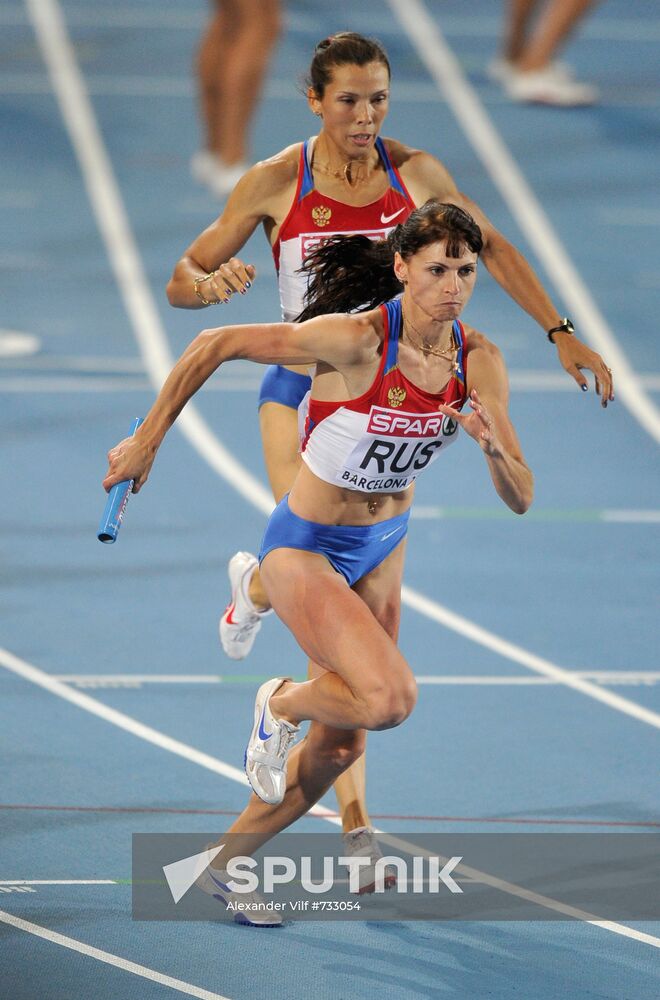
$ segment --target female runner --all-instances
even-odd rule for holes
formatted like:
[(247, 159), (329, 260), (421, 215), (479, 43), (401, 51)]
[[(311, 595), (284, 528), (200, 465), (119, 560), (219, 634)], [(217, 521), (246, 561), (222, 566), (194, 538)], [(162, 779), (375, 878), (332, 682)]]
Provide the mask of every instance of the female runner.
[[(414, 707), (417, 692), (413, 673), (396, 645), (406, 535), (415, 479), (457, 439), (459, 426), (481, 446), (496, 493), (513, 511), (523, 514), (531, 504), (534, 482), (508, 415), (507, 374), (500, 352), (485, 336), (457, 321), (472, 293), (482, 240), (478, 225), (462, 209), (431, 199), (383, 242), (375, 243), (362, 236), (337, 237), (317, 250), (310, 263), (315, 273), (311, 288), (314, 314), (343, 309), (298, 323), (237, 326), (203, 331), (182, 354), (139, 431), (110, 451), (105, 488), (132, 477), (137, 492), (146, 481), (158, 447), (184, 405), (223, 362), (233, 359), (316, 366), (300, 468), (291, 490), (271, 515), (260, 550), (261, 569), (269, 600), (310, 659), (310, 680), (300, 684), (278, 677), (262, 685), (257, 694), (253, 728), (246, 752), (246, 772), (255, 794), (229, 832), (244, 835), (242, 853), (249, 853), (308, 811), (338, 777), (364, 753), (365, 730), (383, 730), (402, 724)], [(225, 901), (232, 895), (222, 874), (228, 859), (221, 853), (210, 871), (212, 893)], [(302, 720), (312, 720), (307, 736), (288, 754)], [(366, 312), (344, 312), (366, 304)], [(471, 413), (459, 413), (468, 400)]]
[[(586, 391), (587, 383), (581, 368), (593, 370), (603, 405), (613, 397), (611, 377), (601, 358), (573, 336), (569, 321), (563, 321), (528, 263), (457, 188), (445, 167), (431, 155), (379, 135), (389, 104), (390, 66), (385, 50), (375, 41), (347, 31), (323, 40), (316, 48), (309, 72), (308, 102), (323, 124), (317, 137), (290, 147), (251, 168), (237, 185), (220, 217), (193, 242), (176, 266), (167, 290), (171, 304), (191, 309), (228, 301), (234, 292), (246, 293), (255, 277), (254, 268), (235, 257), (260, 222), (273, 249), (284, 321), (296, 319), (302, 309), (307, 277), (298, 270), (313, 249), (338, 232), (358, 232), (380, 239), (430, 197), (439, 197), (467, 209), (479, 224), (483, 240), (482, 260), (499, 283), (549, 334), (556, 346), (561, 364)], [(267, 369), (259, 400), (259, 416), (267, 470), (276, 503), (289, 491), (299, 468), (298, 406), (311, 385), (306, 366), (286, 365)], [(231, 599), (219, 626), (227, 655), (239, 660), (248, 654), (269, 605), (254, 556), (240, 552), (230, 562)], [(362, 760), (335, 785), (345, 833), (353, 833), (357, 848), (365, 846), (369, 825), (364, 792), (364, 764)]]

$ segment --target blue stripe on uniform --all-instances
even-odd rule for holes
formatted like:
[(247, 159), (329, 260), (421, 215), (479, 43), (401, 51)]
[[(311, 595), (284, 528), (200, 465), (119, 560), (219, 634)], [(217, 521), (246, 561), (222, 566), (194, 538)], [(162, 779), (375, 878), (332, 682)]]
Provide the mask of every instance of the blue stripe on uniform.
[(303, 144), (302, 156), (303, 158), (303, 179), (301, 187), (300, 196), (299, 200), (301, 200), (309, 194), (314, 188), (314, 182), (312, 172), (311, 172), (308, 160), (308, 148), (309, 140), (305, 140)]
[(398, 362), (398, 350), (402, 311), (400, 298), (397, 298), (385, 303), (388, 319), (388, 337), (387, 350), (384, 371), (384, 375), (386, 375), (395, 368)]
[(375, 146), (382, 160), (387, 172), (391, 187), (397, 191), (408, 201), (408, 196), (401, 183), (394, 169), (385, 146), (380, 136), (376, 141)]

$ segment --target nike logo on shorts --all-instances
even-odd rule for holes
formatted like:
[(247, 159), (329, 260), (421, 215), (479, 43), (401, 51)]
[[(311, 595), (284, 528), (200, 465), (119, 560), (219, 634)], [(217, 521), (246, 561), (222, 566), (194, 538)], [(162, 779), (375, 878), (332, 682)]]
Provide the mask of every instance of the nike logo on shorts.
[(398, 216), (405, 211), (405, 206), (396, 212), (391, 215), (387, 216), (383, 213), (381, 215), (381, 224), (387, 224), (394, 220)]
[(381, 535), (380, 541), (384, 541), (392, 536), (402, 529), (403, 525), (399, 525), (398, 527), (389, 532), (382, 536)]

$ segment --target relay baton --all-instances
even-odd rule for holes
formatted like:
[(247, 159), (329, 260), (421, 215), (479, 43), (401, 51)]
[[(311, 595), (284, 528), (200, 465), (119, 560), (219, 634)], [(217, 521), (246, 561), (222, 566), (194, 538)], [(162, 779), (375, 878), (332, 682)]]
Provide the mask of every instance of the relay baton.
[[(134, 482), (132, 479), (116, 483), (109, 492), (106, 504), (100, 524), (97, 536), (100, 541), (107, 544), (115, 543)], [(144, 420), (139, 417), (134, 420), (130, 433), (132, 437)]]

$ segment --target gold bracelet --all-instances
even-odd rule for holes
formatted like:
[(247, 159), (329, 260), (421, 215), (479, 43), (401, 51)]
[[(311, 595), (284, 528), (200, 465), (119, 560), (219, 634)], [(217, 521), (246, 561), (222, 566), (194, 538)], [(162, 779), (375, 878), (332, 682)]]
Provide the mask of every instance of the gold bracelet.
[(217, 272), (213, 271), (194, 279), (194, 291), (199, 300), (206, 306), (216, 304), (221, 304), (222, 299), (210, 300), (205, 299), (200, 291), (199, 286), (202, 282), (214, 277)]

